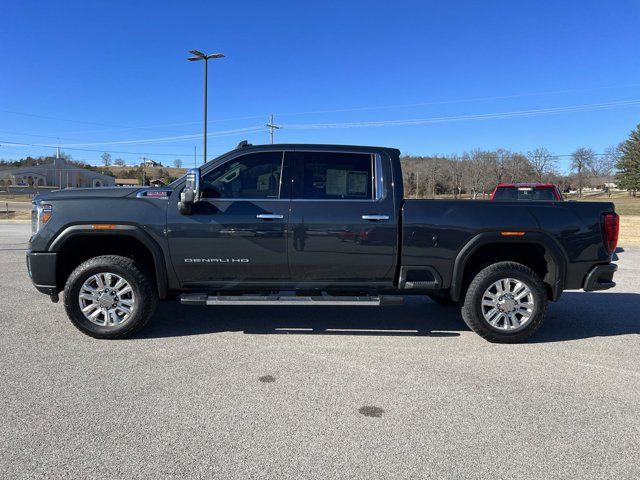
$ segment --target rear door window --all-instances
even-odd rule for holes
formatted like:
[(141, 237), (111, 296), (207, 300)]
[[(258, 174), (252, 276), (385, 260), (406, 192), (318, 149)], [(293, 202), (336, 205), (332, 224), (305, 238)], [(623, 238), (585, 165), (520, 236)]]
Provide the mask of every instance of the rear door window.
[(370, 154), (344, 152), (296, 152), (294, 163), (297, 185), (294, 182), (294, 198), (336, 200), (342, 199), (357, 200), (373, 200), (373, 166), (374, 156)]

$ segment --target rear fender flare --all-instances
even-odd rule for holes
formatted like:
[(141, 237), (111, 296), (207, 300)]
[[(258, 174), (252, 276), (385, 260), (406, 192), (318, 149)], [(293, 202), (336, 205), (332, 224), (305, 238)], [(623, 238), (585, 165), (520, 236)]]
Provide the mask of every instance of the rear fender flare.
[(513, 244), (535, 244), (543, 246), (553, 261), (555, 269), (550, 270), (551, 301), (558, 300), (564, 287), (568, 260), (563, 248), (550, 236), (541, 232), (527, 232), (522, 236), (505, 236), (498, 232), (485, 232), (477, 235), (464, 245), (455, 258), (450, 291), (450, 295), (455, 302), (461, 299), (465, 269), (468, 261), (479, 248), (485, 245), (494, 243)]

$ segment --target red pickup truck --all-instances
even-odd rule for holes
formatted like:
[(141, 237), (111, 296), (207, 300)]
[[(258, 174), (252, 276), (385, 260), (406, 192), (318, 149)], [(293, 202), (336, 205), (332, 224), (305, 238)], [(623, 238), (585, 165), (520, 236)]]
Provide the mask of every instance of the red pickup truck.
[(562, 201), (563, 197), (557, 186), (552, 184), (536, 183), (499, 183), (490, 195), (490, 200), (503, 201), (529, 200), (538, 201)]

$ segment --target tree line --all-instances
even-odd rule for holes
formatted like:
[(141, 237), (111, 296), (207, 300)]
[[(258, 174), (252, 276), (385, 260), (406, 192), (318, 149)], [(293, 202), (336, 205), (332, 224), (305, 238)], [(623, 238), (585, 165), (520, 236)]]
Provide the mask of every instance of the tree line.
[[(570, 155), (570, 173), (561, 173), (558, 169), (559, 158), (543, 146), (523, 153), (501, 148), (493, 150), (475, 149), (460, 155), (402, 156), (405, 196), (420, 198), (434, 198), (438, 195), (447, 194), (459, 199), (464, 194), (474, 199), (486, 198), (497, 184), (503, 182), (542, 182), (555, 183), (563, 192), (574, 188), (581, 197), (584, 187), (601, 187), (604, 179), (614, 178), (619, 188), (629, 191), (635, 197), (640, 189), (640, 123), (623, 142), (600, 153), (585, 147), (579, 147)], [(70, 165), (109, 175), (116, 176), (109, 168), (112, 163), (111, 155), (106, 151), (101, 157), (103, 167), (96, 167), (74, 159), (68, 154), (61, 154)], [(54, 157), (28, 157), (15, 161), (0, 160), (0, 169), (38, 165), (52, 162)], [(123, 178), (144, 178), (143, 167), (139, 166), (129, 169), (122, 169), (117, 175)], [(166, 182), (174, 180), (175, 176), (165, 169), (161, 169), (155, 174)], [(112, 162), (118, 166), (125, 166), (121, 158)], [(183, 164), (178, 158), (173, 165), (178, 168)]]
[(486, 198), (498, 183), (534, 182), (555, 183), (562, 191), (575, 190), (580, 198), (585, 187), (602, 187), (604, 182), (610, 182), (614, 178), (620, 188), (628, 190), (634, 197), (640, 186), (640, 124), (636, 129), (630, 133), (629, 138), (618, 145), (609, 147), (603, 153), (596, 153), (592, 148), (580, 147), (571, 153), (569, 173), (561, 173), (558, 168), (559, 158), (546, 148), (540, 147), (523, 153), (501, 148), (490, 150), (475, 149), (458, 155), (444, 155), (422, 156), (405, 155), (401, 157), (403, 170), (405, 195), (409, 197), (424, 198), (434, 198), (438, 195), (447, 194), (459, 199), (463, 194), (474, 199)]

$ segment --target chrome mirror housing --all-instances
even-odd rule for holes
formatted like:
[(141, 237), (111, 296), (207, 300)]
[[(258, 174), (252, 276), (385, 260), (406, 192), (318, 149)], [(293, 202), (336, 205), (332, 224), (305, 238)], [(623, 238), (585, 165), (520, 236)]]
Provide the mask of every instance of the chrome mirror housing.
[(180, 201), (178, 205), (180, 213), (187, 215), (191, 215), (193, 206), (200, 198), (200, 172), (199, 168), (193, 168), (188, 171), (186, 175), (186, 183), (184, 188), (180, 195)]

